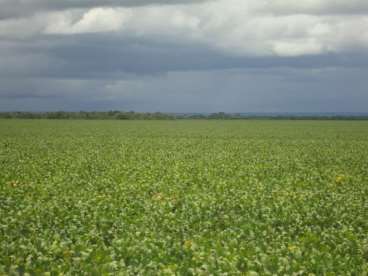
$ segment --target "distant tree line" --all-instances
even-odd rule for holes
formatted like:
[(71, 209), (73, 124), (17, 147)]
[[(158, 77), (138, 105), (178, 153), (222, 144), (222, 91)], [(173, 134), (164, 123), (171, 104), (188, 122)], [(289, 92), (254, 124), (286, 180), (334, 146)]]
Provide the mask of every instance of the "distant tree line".
[(130, 111), (130, 112), (115, 111), (101, 112), (94, 112), (96, 111), (88, 112), (84, 111), (76, 112), (71, 112), (60, 111), (56, 112), (0, 112), (0, 118), (17, 119), (69, 119), (92, 120), (147, 120), (151, 119), (158, 120), (170, 120), (175, 119), (175, 115), (164, 113), (159, 112), (151, 113), (142, 113)]
[(144, 113), (131, 111), (127, 112), (121, 111), (116, 111), (98, 112), (94, 111), (88, 112), (84, 111), (76, 112), (71, 112), (60, 111), (56, 112), (0, 112), (0, 119), (61, 119), (68, 120), (66, 119), (85, 120), (165, 120), (188, 119), (217, 120), (255, 119), (267, 119), (280, 120), (284, 119), (295, 120), (368, 120), (368, 115), (348, 115), (350, 114), (343, 115), (339, 114), (333, 115), (313, 115), (281, 114), (255, 114), (233, 113), (227, 113), (221, 112), (208, 114), (178, 113), (163, 113), (159, 112), (149, 113)]

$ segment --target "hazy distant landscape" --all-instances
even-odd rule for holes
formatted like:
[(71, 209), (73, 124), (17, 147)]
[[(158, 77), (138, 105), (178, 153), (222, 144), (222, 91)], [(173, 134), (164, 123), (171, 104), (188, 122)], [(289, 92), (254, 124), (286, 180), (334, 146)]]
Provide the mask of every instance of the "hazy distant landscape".
[(98, 120), (169, 120), (196, 119), (221, 120), (256, 119), (264, 119), (283, 120), (287, 119), (292, 120), (368, 120), (368, 113), (356, 113), (352, 112), (338, 113), (279, 113), (260, 113), (227, 113), (223, 112), (211, 113), (170, 113), (156, 112), (152, 113), (146, 112), (137, 112), (131, 111), (127, 112), (121, 111), (108, 111), (104, 112), (90, 111), (71, 112), (61, 111), (55, 112), (0, 112), (0, 119), (75, 119)]

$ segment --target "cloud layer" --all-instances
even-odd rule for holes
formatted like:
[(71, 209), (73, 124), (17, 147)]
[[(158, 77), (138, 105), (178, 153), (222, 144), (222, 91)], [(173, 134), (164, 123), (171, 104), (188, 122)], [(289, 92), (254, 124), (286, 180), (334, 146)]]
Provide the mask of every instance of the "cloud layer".
[(9, 18), (26, 16), (38, 13), (46, 12), (50, 11), (67, 10), (82, 8), (84, 9), (88, 9), (96, 7), (132, 7), (158, 4), (163, 5), (173, 5), (181, 3), (198, 3), (205, 0), (106, 0), (102, 1), (96, 0), (63, 0), (59, 1), (39, 0), (0, 0), (0, 4), (1, 8), (0, 13), (0, 18), (4, 19)]
[[(271, 92), (278, 82), (281, 89), (303, 91), (309, 86), (310, 74), (318, 69), (321, 75), (333, 71), (336, 77), (347, 76), (351, 89), (338, 92), (337, 99), (349, 98), (353, 92), (356, 98), (367, 101), (368, 97), (360, 92), (359, 71), (365, 72), (368, 62), (368, 2), (364, 0), (230, 0), (184, 1), (147, 0), (105, 1), (69, 0), (52, 1), (40, 0), (0, 0), (0, 80), (2, 84), (0, 94), (7, 102), (22, 103), (25, 99), (34, 98), (42, 102), (57, 99), (53, 104), (71, 98), (81, 103), (91, 90), (96, 97), (95, 103), (87, 105), (97, 108), (109, 99), (107, 87), (118, 87), (122, 90), (139, 91), (136, 96), (129, 96), (125, 93), (118, 94), (122, 102), (131, 98), (131, 108), (140, 109), (140, 98), (150, 99), (149, 95), (155, 90), (143, 93), (153, 77), (159, 83), (166, 79), (171, 89), (183, 93), (182, 97), (192, 99), (189, 90), (196, 90), (179, 81), (177, 85), (171, 84), (173, 74), (178, 74), (191, 83), (190, 78), (196, 79), (194, 72), (201, 73), (205, 80), (216, 84), (221, 75), (233, 75), (234, 84), (218, 95), (220, 104), (231, 92), (235, 98), (257, 97), (265, 101), (273, 95), (282, 95), (281, 99), (286, 101), (285, 110), (293, 97), (285, 98), (286, 94)], [(329, 77), (327, 81), (320, 80), (313, 97), (322, 99), (333, 90), (338, 79)], [(211, 97), (207, 90), (215, 90), (211, 86), (197, 80), (197, 85), (203, 88), (203, 98)], [(246, 95), (242, 96), (244, 84), (239, 78), (240, 71), (249, 85)], [(174, 99), (156, 92), (156, 96), (167, 104), (163, 111), (170, 106), (167, 99)], [(264, 80), (270, 84), (259, 93), (257, 88)], [(275, 80), (287, 73), (288, 77), (284, 78), (285, 86)], [(345, 108), (353, 111), (356, 100)], [(128, 85), (116, 86), (121, 81), (130, 81)], [(300, 93), (297, 99), (302, 100), (307, 95)], [(258, 69), (260, 76), (249, 72)], [(309, 80), (293, 82), (293, 78)], [(132, 88), (139, 83), (142, 90)], [(235, 102), (222, 109), (231, 109)], [(356, 108), (362, 111), (363, 107), (356, 103)], [(218, 109), (215, 104), (206, 109)], [(195, 110), (188, 105), (187, 109)]]
[[(367, 15), (368, 5), (365, 1), (356, 0), (348, 1), (317, 0), (299, 1), (278, 0), (274, 1), (258, 0), (217, 0), (193, 4), (167, 5), (146, 5), (138, 7), (126, 7), (133, 1), (123, 1), (119, 3), (125, 7), (115, 7), (118, 1), (108, 1), (113, 7), (94, 7), (96, 1), (62, 1), (58, 4), (51, 5), (44, 1), (36, 1), (33, 5), (51, 9), (63, 8), (63, 11), (43, 13), (24, 18), (13, 18), (0, 22), (0, 36), (7, 38), (20, 38), (45, 35), (49, 34), (59, 35), (115, 32), (127, 38), (143, 38), (161, 41), (187, 43), (204, 45), (231, 54), (251, 56), (291, 56), (310, 55), (367, 49), (368, 45), (368, 19)], [(147, 4), (151, 1), (139, 1), (135, 4)]]

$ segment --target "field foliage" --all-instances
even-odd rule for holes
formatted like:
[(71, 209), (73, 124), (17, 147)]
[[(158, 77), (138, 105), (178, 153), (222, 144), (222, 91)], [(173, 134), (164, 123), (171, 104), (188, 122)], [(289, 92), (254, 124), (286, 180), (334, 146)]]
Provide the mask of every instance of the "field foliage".
[(97, 275), (110, 274), (133, 275), (217, 275), (221, 274), (234, 275), (306, 275), (310, 274), (345, 275), (368, 275), (368, 122), (318, 121), (94, 121), (0, 120), (0, 274), (50, 274)]

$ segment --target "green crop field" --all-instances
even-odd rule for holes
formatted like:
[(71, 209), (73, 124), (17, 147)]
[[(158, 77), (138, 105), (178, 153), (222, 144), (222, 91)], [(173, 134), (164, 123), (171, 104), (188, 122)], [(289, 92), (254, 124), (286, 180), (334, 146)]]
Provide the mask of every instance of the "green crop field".
[(368, 275), (368, 122), (336, 121), (93, 121), (0, 120), (0, 274), (66, 275), (248, 275)]

